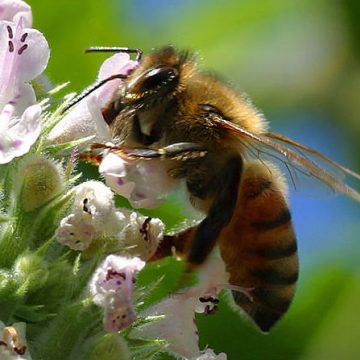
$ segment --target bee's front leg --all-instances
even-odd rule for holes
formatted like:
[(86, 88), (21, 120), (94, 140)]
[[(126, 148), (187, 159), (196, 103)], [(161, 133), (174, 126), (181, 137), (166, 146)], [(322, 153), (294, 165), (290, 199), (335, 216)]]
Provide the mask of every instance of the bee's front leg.
[(85, 153), (81, 154), (80, 158), (86, 161), (96, 163), (100, 163), (103, 156), (93, 152), (97, 150), (111, 152), (126, 160), (142, 160), (165, 159), (169, 159), (181, 161), (204, 157), (207, 153), (206, 148), (201, 145), (194, 143), (184, 142), (182, 143), (176, 143), (160, 148), (137, 147), (135, 148), (121, 145), (117, 146), (95, 143), (90, 146), (92, 153)]

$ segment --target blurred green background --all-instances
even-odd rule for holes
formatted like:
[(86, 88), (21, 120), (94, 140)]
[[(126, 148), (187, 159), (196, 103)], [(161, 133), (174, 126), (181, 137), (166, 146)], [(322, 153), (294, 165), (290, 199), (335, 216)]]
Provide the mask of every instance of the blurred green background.
[[(34, 27), (40, 29), (49, 41), (52, 54), (47, 74), (55, 85), (71, 80), (70, 90), (78, 91), (93, 82), (104, 56), (99, 54), (84, 55), (83, 50), (92, 45), (111, 45), (139, 47), (145, 51), (169, 43), (199, 52), (202, 67), (219, 73), (237, 88), (246, 92), (271, 123), (271, 128), (315, 148), (360, 172), (360, 2), (355, 0), (319, 0), (315, 1), (263, 0), (198, 0), (118, 0), (58, 1), (28, 0), (33, 9)], [(317, 360), (360, 359), (360, 205), (340, 196), (316, 197), (294, 193), (291, 198), (294, 223), (298, 235), (300, 258), (302, 268), (297, 294), (293, 305), (287, 315), (269, 335), (261, 335), (224, 305), (219, 313), (212, 316), (198, 316), (202, 346), (207, 344), (218, 352), (225, 351), (230, 359)]]

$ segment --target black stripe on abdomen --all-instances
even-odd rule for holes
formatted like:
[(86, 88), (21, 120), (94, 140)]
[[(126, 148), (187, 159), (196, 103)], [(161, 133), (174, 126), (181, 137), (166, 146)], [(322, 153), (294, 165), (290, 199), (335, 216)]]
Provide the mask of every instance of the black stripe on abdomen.
[(291, 221), (291, 215), (288, 209), (285, 209), (284, 211), (279, 214), (276, 218), (271, 220), (254, 222), (252, 226), (259, 230), (271, 230), (281, 226), (287, 224)]
[(265, 268), (251, 271), (251, 275), (255, 277), (262, 282), (271, 285), (291, 285), (297, 282), (298, 278), (298, 273), (297, 268), (293, 272), (289, 274), (283, 272), (285, 271), (280, 271), (274, 267)]
[(297, 245), (295, 237), (292, 238), (294, 239), (289, 240), (290, 242), (288, 245), (284, 246), (266, 246), (259, 248), (250, 248), (247, 252), (252, 255), (257, 255), (265, 258), (269, 260), (274, 260), (289, 257), (297, 253)]

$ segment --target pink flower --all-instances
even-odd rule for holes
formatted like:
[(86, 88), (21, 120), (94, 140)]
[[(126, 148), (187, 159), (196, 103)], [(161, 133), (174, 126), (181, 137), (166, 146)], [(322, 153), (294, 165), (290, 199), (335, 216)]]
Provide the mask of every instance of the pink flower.
[(41, 108), (37, 105), (32, 106), (36, 102), (34, 90), (28, 82), (32, 80), (43, 72), (49, 59), (49, 47), (43, 35), (37, 30), (26, 28), (31, 22), (29, 16), (31, 12), (29, 7), (21, 1), (5, 1), (0, 4), (0, 18), (13, 20), (16, 22), (0, 21), (0, 130), (2, 136), (0, 142), (0, 164), (8, 163), (14, 158), (22, 155), (28, 152), (31, 146), (37, 139), (40, 133), (41, 125)]
[(21, 115), (26, 108), (35, 102), (35, 97), (33, 89), (27, 82), (32, 80), (43, 72), (47, 65), (49, 57), (49, 48), (47, 42), (42, 34), (38, 30), (26, 28), (23, 17), (19, 17), (16, 23), (5, 21), (0, 21), (0, 111), (4, 111), (5, 105), (10, 105), (12, 109), (7, 108), (7, 112), (12, 116), (16, 116)]
[[(101, 110), (113, 97), (122, 82), (119, 78), (108, 82), (82, 100), (65, 114), (64, 118), (58, 123), (50, 133), (48, 137), (48, 142), (53, 142), (62, 143), (92, 136), (91, 142), (106, 142), (111, 140), (111, 136), (109, 128), (102, 115)], [(98, 73), (97, 81), (103, 80), (112, 75), (117, 74), (127, 75), (131, 71), (138, 65), (138, 61), (131, 61), (129, 55), (124, 53), (118, 53), (107, 59), (102, 65)]]
[(145, 262), (137, 258), (129, 258), (113, 255), (109, 255), (96, 271), (90, 283), (90, 292), (93, 297), (93, 302), (104, 309), (104, 327), (107, 332), (116, 332), (128, 326), (135, 321), (137, 317), (134, 311), (132, 303), (132, 290), (135, 279), (135, 275), (145, 266)]
[(110, 152), (103, 159), (99, 167), (99, 171), (105, 178), (107, 184), (112, 190), (128, 199), (131, 205), (135, 208), (150, 208), (159, 205), (167, 194), (175, 189), (178, 183), (167, 174), (164, 164), (159, 160), (154, 160), (148, 161), (144, 160), (127, 162), (119, 156)]
[(41, 111), (41, 107), (38, 105), (34, 105), (27, 108), (22, 115), (21, 118), (12, 118), (6, 115), (6, 108), (0, 115), (0, 164), (4, 164), (10, 162), (13, 158), (21, 156), (28, 152), (31, 146), (37, 139), (41, 130), (41, 117), (40, 119)]
[(24, 18), (25, 27), (32, 27), (32, 14), (30, 6), (23, 1), (19, 0), (0, 0), (0, 20), (6, 20), (14, 22), (17, 22), (20, 17)]

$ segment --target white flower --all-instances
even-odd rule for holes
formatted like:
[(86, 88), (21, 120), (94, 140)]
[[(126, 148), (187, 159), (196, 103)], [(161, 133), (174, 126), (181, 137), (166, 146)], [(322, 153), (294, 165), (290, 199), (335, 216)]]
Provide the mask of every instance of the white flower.
[(137, 258), (129, 258), (113, 255), (109, 255), (101, 265), (99, 266), (90, 282), (89, 286), (90, 292), (93, 297), (93, 302), (103, 308), (105, 312), (104, 317), (104, 327), (107, 332), (116, 332), (130, 325), (137, 318), (133, 308), (131, 296), (136, 274), (145, 266), (145, 262)]
[(1, 134), (0, 147), (0, 164), (7, 163), (13, 159), (26, 153), (39, 136), (40, 132), (40, 120), (41, 109), (38, 105), (32, 106), (35, 102), (35, 93), (29, 82), (42, 73), (46, 67), (49, 57), (49, 47), (43, 35), (37, 30), (26, 28), (31, 22), (26, 14), (31, 15), (31, 11), (25, 3), (18, 1), (12, 2), (6, 1), (0, 4), (2, 11), (0, 18), (13, 20), (16, 22), (0, 21), (0, 130)]
[(87, 249), (90, 245), (96, 233), (96, 228), (90, 223), (86, 221), (83, 217), (77, 216), (74, 214), (70, 214), (61, 220), (60, 225), (56, 231), (55, 235), (57, 239), (60, 243), (69, 247), (74, 250), (83, 251)]
[[(53, 142), (62, 143), (87, 137), (92, 136), (91, 142), (105, 142), (110, 141), (111, 137), (109, 128), (102, 115), (101, 110), (113, 97), (122, 82), (119, 78), (106, 83), (89, 95), (78, 104), (74, 106), (54, 128), (50, 133), (48, 137), (48, 142)], [(118, 53), (107, 59), (100, 68), (97, 80), (103, 80), (115, 74), (121, 74), (126, 75), (138, 65), (138, 62), (130, 60), (129, 55), (124, 53)]]
[[(135, 329), (132, 334), (146, 338), (158, 338), (167, 340), (170, 344), (167, 350), (188, 358), (213, 359), (210, 357), (200, 357), (211, 354), (208, 351), (201, 355), (198, 343), (198, 334), (194, 315), (195, 311), (209, 314), (214, 311), (207, 311), (210, 303), (216, 308), (218, 300), (215, 304), (210, 300), (205, 303), (199, 302), (199, 299), (206, 298), (210, 298), (217, 299), (217, 295), (220, 290), (229, 286), (228, 280), (229, 276), (225, 269), (225, 265), (222, 259), (216, 256), (211, 256), (199, 271), (199, 281), (197, 285), (169, 297), (146, 310), (144, 315), (165, 315), (164, 319), (146, 325), (139, 329)], [(214, 359), (223, 359), (223, 357), (214, 357)]]
[(87, 249), (95, 237), (104, 234), (111, 236), (118, 234), (124, 226), (123, 219), (124, 217), (116, 212), (112, 191), (105, 185), (101, 182), (97, 181), (88, 181), (76, 186), (75, 191), (74, 201), (71, 214), (64, 218), (61, 222), (55, 234), (59, 242), (69, 247), (74, 250), (78, 250), (82, 251)]
[(56, 232), (56, 236), (59, 242), (75, 250), (83, 251), (87, 249), (95, 238), (106, 236), (116, 240), (118, 244), (117, 248), (122, 248), (124, 253), (134, 256), (138, 256), (147, 261), (155, 252), (159, 244), (163, 237), (164, 225), (161, 220), (149, 218), (127, 209), (116, 209), (112, 191), (104, 183), (97, 181), (88, 181), (78, 185), (75, 189), (75, 193), (73, 205), (70, 214), (61, 220), (60, 224)]
[(99, 171), (105, 178), (107, 185), (113, 189), (113, 191), (123, 196), (128, 199), (131, 205), (135, 208), (150, 208), (159, 205), (167, 194), (177, 188), (178, 182), (169, 176), (164, 165), (161, 160), (154, 160), (148, 161), (144, 160), (126, 161), (116, 154), (109, 152), (103, 159), (99, 167)]
[(188, 358), (200, 355), (198, 340), (198, 334), (195, 322), (194, 313), (194, 299), (179, 294), (174, 295), (147, 309), (143, 315), (154, 316), (165, 315), (164, 319), (148, 324), (139, 329), (132, 330), (132, 335), (136, 337), (140, 337), (148, 339), (164, 339), (170, 342), (167, 350)]
[(163, 237), (164, 229), (165, 227), (163, 223), (160, 219), (154, 218), (146, 217), (136, 212), (123, 209), (122, 213), (124, 216), (125, 225), (119, 234), (118, 237), (120, 241), (125, 248), (128, 248), (127, 253), (133, 256), (137, 256), (146, 261), (150, 259), (155, 253)]
[(27, 345), (25, 338), (25, 332), (26, 324), (22, 322), (15, 323), (11, 326), (5, 326), (3, 322), (0, 321), (0, 360), (31, 360), (31, 358)]
[(99, 231), (104, 231), (106, 234), (111, 235), (118, 233), (121, 229), (123, 224), (118, 222), (119, 218), (116, 214), (116, 210), (114, 202), (114, 194), (106, 185), (99, 181), (90, 180), (78, 185), (75, 189), (75, 193), (73, 209), (74, 213), (87, 219)]

